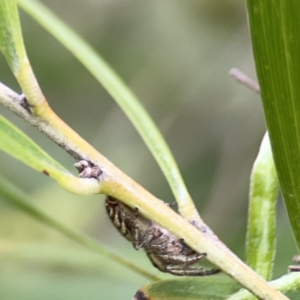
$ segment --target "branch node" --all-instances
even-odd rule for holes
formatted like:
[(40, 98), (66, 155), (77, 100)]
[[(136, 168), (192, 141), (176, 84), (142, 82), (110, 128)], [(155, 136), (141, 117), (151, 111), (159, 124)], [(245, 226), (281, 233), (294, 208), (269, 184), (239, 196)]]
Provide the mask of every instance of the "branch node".
[(16, 97), (16, 102), (23, 108), (31, 115), (32, 115), (32, 108), (33, 106), (29, 104), (29, 102), (27, 100), (26, 96), (23, 94), (21, 94), (17, 99)]
[(96, 165), (95, 166), (92, 162), (85, 160), (81, 160), (74, 164), (74, 165), (77, 169), (79, 172), (79, 177), (82, 178), (94, 178), (98, 180), (99, 180), (100, 175), (103, 173), (101, 169)]

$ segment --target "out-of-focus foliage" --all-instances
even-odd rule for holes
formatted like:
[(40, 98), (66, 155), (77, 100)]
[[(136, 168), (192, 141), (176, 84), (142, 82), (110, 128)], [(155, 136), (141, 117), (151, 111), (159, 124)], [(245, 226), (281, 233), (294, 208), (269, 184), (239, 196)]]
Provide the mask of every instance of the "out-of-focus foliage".
[[(188, 187), (204, 219), (224, 242), (243, 259), (250, 171), (265, 129), (260, 100), (257, 95), (239, 85), (227, 75), (230, 67), (238, 67), (254, 78), (254, 68), (244, 3), (236, 0), (216, 1), (155, 1), (112, 0), (108, 1), (46, 0), (42, 1), (95, 47), (131, 87), (161, 129), (176, 158)], [(134, 293), (146, 280), (85, 250), (5, 204), (0, 198), (0, 297), (7, 300), (44, 299), (131, 299)], [(169, 187), (149, 152), (132, 126), (111, 98), (86, 70), (56, 41), (28, 16), (21, 12), (21, 20), (27, 52), (39, 82), (50, 104), (60, 117), (119, 167), (161, 199), (173, 201)], [(47, 178), (23, 165), (5, 154), (0, 153), (1, 173), (31, 195), (40, 207), (70, 226), (80, 229), (125, 256), (155, 272), (143, 253), (134, 251), (111, 225), (104, 214), (102, 196), (81, 197), (69, 194)], [(285, 212), (280, 208), (278, 216), (278, 248), (275, 275), (284, 273), (295, 250)], [(74, 161), (59, 148), (24, 122), (0, 106), (0, 112), (12, 121), (68, 169), (72, 170)], [(16, 91), (20, 91), (3, 57), (0, 57), (1, 81)]]
[(218, 278), (218, 276), (213, 278), (211, 277), (203, 277), (201, 278), (197, 277), (181, 279), (159, 281), (148, 284), (142, 287), (137, 291), (136, 296), (137, 299), (144, 297), (145, 299), (158, 300), (172, 300), (176, 299), (181, 300), (212, 300), (210, 299), (219, 300), (226, 299), (230, 295), (238, 291), (240, 287), (236, 282), (231, 279), (227, 278)]

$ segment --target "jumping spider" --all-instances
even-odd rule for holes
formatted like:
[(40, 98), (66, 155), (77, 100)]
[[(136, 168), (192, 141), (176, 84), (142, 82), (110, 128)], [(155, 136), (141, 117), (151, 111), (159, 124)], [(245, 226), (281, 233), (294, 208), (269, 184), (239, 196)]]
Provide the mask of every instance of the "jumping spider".
[(135, 210), (116, 199), (109, 196), (106, 200), (105, 204), (108, 215), (114, 225), (125, 238), (132, 243), (134, 248), (137, 250), (144, 248), (145, 252), (154, 266), (161, 271), (173, 274), (179, 276), (202, 276), (215, 274), (221, 271), (218, 269), (205, 270), (199, 266), (194, 267), (190, 266), (197, 262), (202, 258), (206, 256), (206, 253), (199, 254), (197, 253), (184, 243), (183, 239), (179, 239), (163, 228), (154, 223), (139, 213), (137, 207)]

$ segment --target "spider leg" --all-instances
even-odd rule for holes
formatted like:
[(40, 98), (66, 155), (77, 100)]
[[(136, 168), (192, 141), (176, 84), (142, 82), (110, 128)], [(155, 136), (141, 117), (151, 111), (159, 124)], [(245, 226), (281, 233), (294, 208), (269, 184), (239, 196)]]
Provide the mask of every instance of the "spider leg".
[(133, 242), (133, 247), (137, 250), (138, 250), (144, 247), (154, 240), (162, 235), (162, 233), (157, 233), (157, 229), (154, 227), (150, 225), (146, 230), (143, 229), (138, 220), (139, 217), (138, 208), (135, 208), (135, 218), (132, 223), (133, 231), (132, 235), (133, 239), (132, 244)]
[(137, 228), (134, 230), (137, 231), (134, 235), (135, 237), (133, 243), (134, 246), (137, 250), (146, 246), (150, 243), (152, 242), (152, 240), (156, 238), (155, 235), (156, 232), (154, 228), (147, 229), (144, 234), (145, 235), (140, 235), (139, 229)]
[(161, 254), (156, 254), (157, 257), (163, 261), (167, 262), (167, 265), (171, 266), (174, 265), (178, 265), (182, 266), (187, 267), (190, 265), (194, 264), (207, 255), (204, 253), (200, 254), (196, 253), (189, 255), (182, 254), (178, 254), (164, 253), (165, 254), (159, 253)]
[(204, 257), (206, 257), (206, 253), (199, 254), (197, 253), (193, 253), (195, 254), (186, 255), (182, 254), (174, 255), (159, 255), (160, 258), (167, 261), (166, 267), (166, 271), (174, 275), (181, 276), (203, 276), (215, 274), (221, 271), (218, 269), (205, 270), (201, 267), (192, 267), (191, 265), (195, 264), (197, 262)]
[(166, 268), (167, 272), (174, 275), (181, 276), (206, 276), (215, 274), (220, 272), (220, 270), (218, 269), (214, 269), (206, 270), (200, 267), (193, 267), (181, 268), (177, 268), (173, 265), (167, 265)]
[[(170, 242), (168, 238), (168, 237), (159, 236), (159, 238), (155, 239), (152, 240), (150, 244), (146, 245), (145, 244), (146, 252), (150, 253), (156, 253), (154, 254), (160, 256), (164, 259), (168, 257), (172, 260), (172, 258), (176, 259), (176, 257), (185, 257), (189, 259), (190, 256), (193, 261), (195, 259), (192, 259), (198, 257), (198, 260), (207, 255), (205, 254), (207, 253), (201, 253), (200, 256), (192, 250), (185, 244), (183, 239), (174, 240)], [(181, 261), (181, 258), (178, 259)]]
[(133, 242), (133, 247), (137, 250), (138, 250), (143, 247), (143, 240), (141, 234), (141, 229), (138, 223), (135, 223), (133, 229), (132, 239), (133, 238), (132, 244)]
[(118, 212), (114, 214), (114, 218), (113, 220), (116, 227), (119, 228), (120, 233), (124, 236), (127, 236), (129, 232), (127, 228), (127, 226), (125, 220), (126, 215), (123, 211), (118, 208), (116, 208), (116, 212)]
[(168, 251), (168, 244), (162, 240), (161, 234), (157, 237), (153, 238), (150, 243), (145, 244), (145, 251), (148, 253), (154, 253), (158, 255), (163, 254), (161, 255), (169, 253), (171, 251)]
[(131, 227), (133, 228), (132, 233), (132, 240), (133, 238), (132, 244), (133, 242), (133, 247), (137, 250), (139, 250), (141, 247), (140, 240), (141, 242), (141, 233), (142, 229), (138, 221), (138, 210), (139, 209), (135, 208), (135, 217), (133, 221), (132, 222)]

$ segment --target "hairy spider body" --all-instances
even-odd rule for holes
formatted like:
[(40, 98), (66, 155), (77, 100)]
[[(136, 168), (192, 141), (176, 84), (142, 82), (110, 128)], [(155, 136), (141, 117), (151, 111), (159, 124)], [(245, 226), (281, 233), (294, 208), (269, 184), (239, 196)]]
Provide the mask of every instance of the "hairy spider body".
[(192, 265), (199, 261), (202, 258), (206, 256), (206, 253), (199, 254), (185, 244), (183, 240), (179, 239), (169, 232), (151, 221), (139, 213), (137, 209), (133, 209), (116, 199), (109, 196), (106, 200), (105, 204), (108, 215), (114, 225), (117, 229), (127, 240), (131, 242), (136, 250), (143, 248), (154, 266), (161, 271), (173, 274), (179, 276), (200, 276), (211, 275), (219, 272), (218, 269), (205, 270), (199, 266), (193, 267)]

